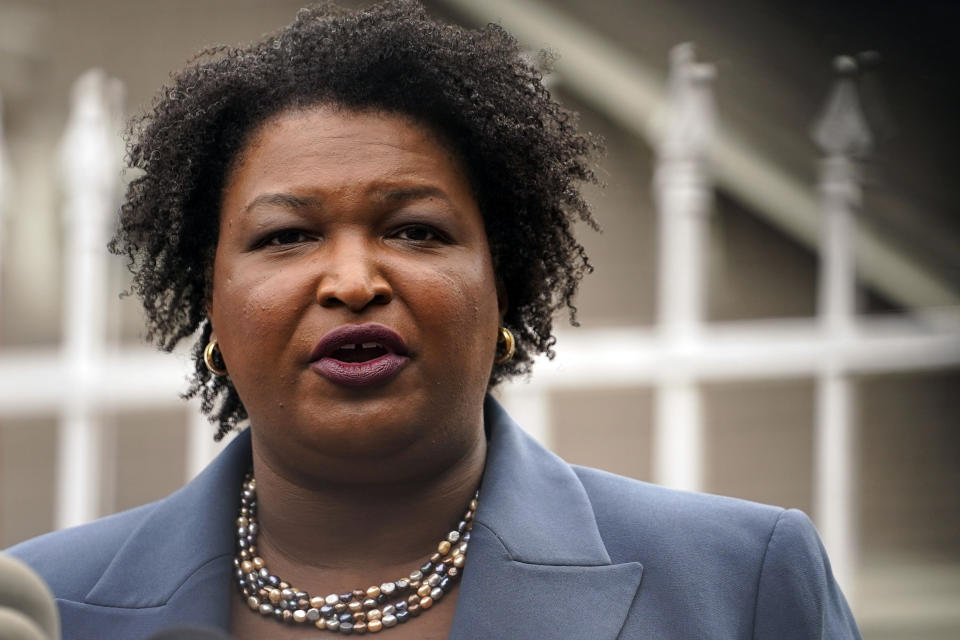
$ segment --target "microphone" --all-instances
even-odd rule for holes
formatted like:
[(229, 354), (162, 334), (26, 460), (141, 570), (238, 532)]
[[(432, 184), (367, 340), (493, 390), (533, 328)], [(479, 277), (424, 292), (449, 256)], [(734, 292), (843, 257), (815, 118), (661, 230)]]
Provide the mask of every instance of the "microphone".
[(221, 631), (204, 627), (186, 626), (184, 627), (174, 627), (163, 630), (148, 637), (147, 640), (233, 640), (233, 637)]
[(40, 576), (21, 561), (6, 554), (0, 553), (0, 640), (61, 640), (59, 616), (52, 592)]

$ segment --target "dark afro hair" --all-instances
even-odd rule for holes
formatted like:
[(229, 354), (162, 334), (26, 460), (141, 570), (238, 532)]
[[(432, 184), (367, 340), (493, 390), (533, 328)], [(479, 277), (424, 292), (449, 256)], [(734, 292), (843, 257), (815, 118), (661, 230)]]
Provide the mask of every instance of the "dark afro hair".
[(196, 333), (195, 368), (186, 397), (200, 396), (203, 411), (218, 425), (217, 441), (248, 416), (228, 376), (213, 376), (201, 357), (212, 332), (206, 313), (211, 294), (213, 257), (218, 239), (218, 215), (225, 178), (248, 136), (268, 118), (284, 110), (322, 104), (403, 114), (428, 127), (451, 145), (462, 160), (484, 218), (494, 267), (506, 290), (509, 307), (503, 323), (516, 337), (516, 354), (509, 362), (493, 366), (490, 386), (508, 377), (529, 372), (535, 354), (553, 355), (552, 319), (565, 306), (575, 323), (574, 293), (591, 263), (570, 230), (577, 217), (596, 228), (579, 186), (597, 180), (590, 164), (601, 143), (577, 132), (575, 118), (554, 100), (542, 83), (541, 72), (523, 55), (517, 41), (496, 24), (475, 31), (436, 21), (418, 3), (399, 0), (352, 12), (328, 4), (302, 9), (292, 24), (258, 42), (240, 48), (218, 47), (203, 51), (159, 93), (149, 111), (132, 122), (129, 163), (139, 174), (129, 184), (110, 251), (128, 258), (133, 277), (132, 290), (142, 298), (147, 320), (147, 337), (167, 351)]

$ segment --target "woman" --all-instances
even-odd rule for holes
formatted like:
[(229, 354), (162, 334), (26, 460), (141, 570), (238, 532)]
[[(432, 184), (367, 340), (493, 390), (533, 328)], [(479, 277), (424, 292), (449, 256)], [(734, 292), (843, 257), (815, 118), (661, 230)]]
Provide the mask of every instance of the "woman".
[(384, 632), (395, 638), (858, 638), (858, 633), (812, 526), (803, 514), (733, 500), (674, 492), (564, 463), (528, 439), (486, 392), (501, 380), (528, 371), (535, 353), (551, 353), (553, 312), (568, 306), (589, 263), (570, 231), (576, 217), (594, 225), (578, 187), (595, 179), (588, 163), (596, 144), (576, 132), (572, 118), (553, 101), (511, 37), (493, 25), (477, 33), (434, 22), (415, 3), (389, 2), (358, 13), (325, 8), (303, 10), (288, 28), (248, 48), (214, 51), (179, 74), (141, 121), (130, 159), (143, 173), (130, 184), (112, 250), (128, 257), (154, 340), (167, 349), (200, 331), (194, 350), (197, 367), (188, 395), (199, 395), (221, 436), (249, 420), (249, 425), (196, 481), (163, 501), (23, 544), (12, 551), (38, 569), (57, 594), (66, 638), (143, 638), (170, 625), (201, 624), (227, 630), (236, 638), (294, 638)]

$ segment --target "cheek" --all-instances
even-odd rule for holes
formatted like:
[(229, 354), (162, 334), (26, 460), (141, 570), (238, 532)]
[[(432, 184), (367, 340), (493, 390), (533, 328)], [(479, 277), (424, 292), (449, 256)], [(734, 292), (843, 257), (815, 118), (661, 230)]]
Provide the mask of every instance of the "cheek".
[(243, 351), (269, 345), (271, 338), (286, 339), (288, 332), (282, 329), (293, 322), (298, 316), (300, 308), (305, 305), (303, 287), (297, 287), (297, 278), (285, 277), (283, 272), (271, 273), (261, 270), (243, 270), (224, 267), (215, 270), (213, 294), (212, 317), (218, 338), (226, 348), (241, 344)]
[(492, 269), (488, 262), (479, 261), (468, 269), (454, 269), (437, 271), (426, 281), (418, 283), (417, 287), (420, 292), (419, 314), (429, 333), (433, 333), (434, 341), (429, 334), (423, 337), (451, 352), (461, 352), (470, 360), (479, 359), (478, 364), (485, 360), (484, 355), (486, 351), (493, 353), (499, 317), (495, 284)]

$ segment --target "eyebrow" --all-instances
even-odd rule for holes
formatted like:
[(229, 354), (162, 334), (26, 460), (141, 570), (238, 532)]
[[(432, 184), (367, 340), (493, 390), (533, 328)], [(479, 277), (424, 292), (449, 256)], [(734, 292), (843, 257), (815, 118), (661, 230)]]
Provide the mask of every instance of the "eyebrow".
[(449, 202), (450, 200), (446, 193), (437, 187), (426, 185), (426, 186), (390, 188), (377, 189), (373, 191), (377, 198), (386, 201), (404, 201), (431, 198), (431, 197), (441, 199)]
[[(372, 194), (377, 200), (389, 202), (401, 202), (434, 197), (449, 202), (449, 198), (443, 190), (433, 186), (417, 186), (415, 187), (399, 187), (377, 188), (372, 190)], [(302, 197), (282, 192), (260, 194), (245, 207), (244, 211), (248, 212), (259, 206), (274, 206), (294, 210), (323, 207), (322, 199), (311, 197)]]
[(302, 209), (320, 206), (320, 201), (315, 198), (303, 198), (287, 193), (268, 193), (259, 195), (255, 198), (245, 207), (244, 211), (248, 212), (256, 207), (265, 205), (272, 206), (276, 206), (288, 209)]

